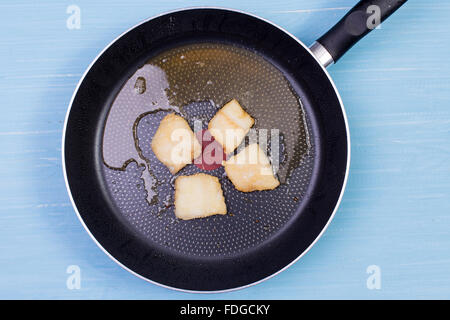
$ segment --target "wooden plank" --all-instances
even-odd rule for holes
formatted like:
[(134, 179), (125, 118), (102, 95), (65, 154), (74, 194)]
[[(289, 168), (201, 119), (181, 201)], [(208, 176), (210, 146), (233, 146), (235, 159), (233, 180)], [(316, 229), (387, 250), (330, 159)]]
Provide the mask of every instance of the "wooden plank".
[[(352, 139), (352, 164), (348, 188), (336, 217), (323, 237), (305, 257), (286, 271), (259, 285), (231, 293), (212, 295), (185, 294), (146, 283), (123, 270), (98, 249), (79, 223), (66, 193), (61, 168), (61, 136), (64, 118), (73, 90), (86, 67), (102, 48), (123, 31), (147, 17), (176, 8), (205, 4), (204, 1), (159, 0), (151, 1), (137, 0), (131, 5), (124, 1), (97, 2), (82, 0), (73, 1), (81, 10), (81, 28), (69, 30), (66, 26), (68, 2), (46, 1), (33, 2), (27, 1), (3, 1), (0, 6), (3, 33), (0, 42), (0, 160), (0, 298), (112, 298), (223, 299), (343, 298), (448, 298), (450, 291), (450, 215), (449, 191), (450, 187), (450, 68), (447, 62), (450, 45), (450, 4), (412, 1), (356, 46), (330, 70), (347, 109)], [(247, 10), (277, 23), (309, 44), (337, 21), (357, 0), (283, 0), (274, 2), (229, 0), (208, 2), (208, 4)], [(66, 268), (76, 264), (81, 270), (81, 290), (68, 290)], [(366, 284), (369, 265), (379, 266), (381, 273), (381, 290), (369, 290)]]

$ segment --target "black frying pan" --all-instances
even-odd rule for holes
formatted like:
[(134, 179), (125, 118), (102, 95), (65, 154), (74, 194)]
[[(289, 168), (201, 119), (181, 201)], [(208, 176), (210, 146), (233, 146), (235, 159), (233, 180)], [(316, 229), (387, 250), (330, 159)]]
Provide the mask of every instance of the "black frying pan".
[[(96, 242), (111, 258), (128, 270), (145, 279), (168, 287), (193, 291), (219, 291), (244, 287), (261, 281), (279, 272), (300, 258), (318, 239), (332, 218), (341, 199), (349, 167), (349, 134), (342, 103), (333, 82), (324, 67), (338, 60), (349, 48), (402, 5), (407, 0), (362, 0), (339, 22), (309, 49), (297, 39), (272, 23), (249, 14), (227, 9), (201, 8), (178, 10), (148, 20), (134, 27), (112, 42), (97, 58), (83, 76), (74, 94), (66, 120), (63, 141), (63, 163), (66, 182), (75, 208), (83, 224)], [(220, 106), (236, 97), (248, 112), (256, 118), (256, 134), (265, 129), (279, 129), (280, 155), (278, 176), (282, 183), (276, 190), (245, 193), (237, 191), (225, 175), (222, 166), (206, 172), (220, 178), (229, 214), (187, 221), (175, 219), (173, 204), (173, 175), (156, 159), (149, 146), (161, 118), (169, 112), (179, 113), (191, 123), (198, 119), (205, 126)], [(205, 171), (201, 166), (188, 165), (176, 175), (188, 175)]]

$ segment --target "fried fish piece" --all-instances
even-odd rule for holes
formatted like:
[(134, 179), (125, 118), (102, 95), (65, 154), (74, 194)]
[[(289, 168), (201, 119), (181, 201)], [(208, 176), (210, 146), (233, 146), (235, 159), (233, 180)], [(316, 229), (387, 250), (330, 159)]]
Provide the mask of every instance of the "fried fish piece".
[(201, 154), (201, 146), (191, 129), (187, 121), (180, 116), (172, 113), (165, 116), (162, 120), (151, 142), (151, 147), (158, 160), (168, 167), (170, 172), (174, 174), (184, 167), (186, 165), (192, 163), (192, 160)]
[(274, 175), (269, 159), (257, 143), (254, 143), (249, 145), (236, 155), (224, 162), (224, 167), (227, 175), (238, 191), (247, 192), (276, 189), (280, 183)]
[(226, 214), (227, 210), (221, 186), (218, 178), (213, 176), (202, 173), (198, 173), (190, 176), (179, 176), (175, 181), (175, 214), (177, 218), (186, 220), (205, 217), (217, 214)]
[(254, 119), (242, 108), (236, 99), (233, 99), (222, 107), (209, 122), (208, 129), (216, 140), (221, 144), (226, 154), (227, 153), (233, 152), (239, 145), (254, 123)]

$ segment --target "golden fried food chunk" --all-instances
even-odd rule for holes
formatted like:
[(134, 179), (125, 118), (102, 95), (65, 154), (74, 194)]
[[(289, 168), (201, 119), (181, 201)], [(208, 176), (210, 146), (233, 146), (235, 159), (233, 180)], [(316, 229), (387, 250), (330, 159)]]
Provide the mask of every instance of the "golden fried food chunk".
[(177, 218), (186, 220), (205, 217), (217, 214), (226, 214), (227, 210), (221, 186), (218, 178), (213, 176), (202, 173), (189, 176), (179, 176), (175, 181), (175, 214)]
[(236, 188), (238, 190), (244, 192), (267, 190), (272, 190), (279, 186), (279, 181), (274, 175), (269, 159), (257, 143), (254, 143), (249, 145), (236, 155), (224, 162), (224, 167), (228, 177)]
[(190, 164), (194, 158), (198, 157), (201, 153), (201, 146), (185, 119), (175, 114), (171, 113), (163, 118), (151, 142), (151, 147), (158, 160), (168, 167), (170, 172), (174, 174), (184, 167), (186, 164)]
[(242, 108), (236, 99), (233, 99), (222, 107), (211, 120), (208, 125), (208, 129), (213, 136), (222, 146), (226, 154), (227, 153), (233, 152), (240, 144), (254, 123), (254, 119)]

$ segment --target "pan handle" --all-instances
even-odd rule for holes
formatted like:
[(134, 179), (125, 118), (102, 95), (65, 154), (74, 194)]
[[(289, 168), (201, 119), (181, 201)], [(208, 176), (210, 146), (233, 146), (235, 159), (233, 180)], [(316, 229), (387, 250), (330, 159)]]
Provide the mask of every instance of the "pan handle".
[(361, 0), (333, 27), (315, 42), (310, 48), (317, 59), (321, 62), (324, 67), (336, 62), (354, 45), (367, 34), (378, 26), (382, 22), (404, 4), (408, 0)]

